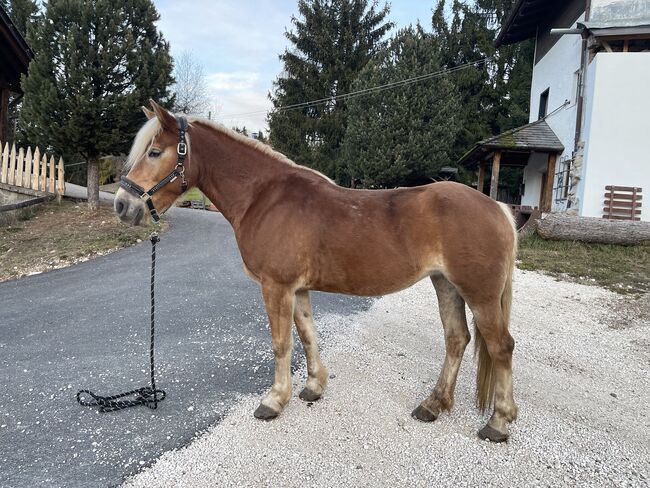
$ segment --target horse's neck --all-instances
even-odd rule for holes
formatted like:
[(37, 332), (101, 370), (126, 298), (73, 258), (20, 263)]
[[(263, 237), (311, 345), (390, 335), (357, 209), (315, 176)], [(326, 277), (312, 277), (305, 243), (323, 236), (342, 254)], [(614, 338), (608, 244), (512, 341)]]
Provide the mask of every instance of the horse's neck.
[(235, 228), (264, 186), (290, 168), (287, 164), (268, 154), (227, 134), (205, 126), (199, 126), (198, 137), (192, 137), (192, 152), (199, 166), (197, 185), (216, 206)]

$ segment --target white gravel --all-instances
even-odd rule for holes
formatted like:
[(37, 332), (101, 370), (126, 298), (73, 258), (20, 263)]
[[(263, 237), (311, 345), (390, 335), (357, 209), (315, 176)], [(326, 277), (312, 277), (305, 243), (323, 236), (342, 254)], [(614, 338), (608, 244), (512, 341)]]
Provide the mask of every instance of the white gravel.
[(322, 355), (332, 377), (323, 399), (310, 406), (296, 398), (305, 378), (304, 369), (294, 376), (294, 397), (278, 420), (266, 423), (252, 418), (260, 397), (243, 397), (223, 421), (186, 448), (164, 454), (154, 465), (126, 482), (126, 486), (140, 487), (267, 486), (515, 486), (648, 486), (650, 459), (650, 340), (648, 318), (622, 313), (624, 299), (598, 287), (562, 282), (537, 273), (517, 271), (511, 330), (516, 342), (514, 362), (515, 397), (519, 406), (519, 419), (512, 425), (509, 443), (497, 445), (477, 439), (476, 432), (487, 421), (474, 408), (474, 369), (470, 343), (459, 375), (455, 409), (429, 425), (410, 418), (410, 411), (432, 390), (444, 356), (442, 331), (433, 288), (428, 279), (403, 292), (379, 299), (370, 310), (348, 318), (331, 315), (321, 318), (316, 326), (327, 344)]

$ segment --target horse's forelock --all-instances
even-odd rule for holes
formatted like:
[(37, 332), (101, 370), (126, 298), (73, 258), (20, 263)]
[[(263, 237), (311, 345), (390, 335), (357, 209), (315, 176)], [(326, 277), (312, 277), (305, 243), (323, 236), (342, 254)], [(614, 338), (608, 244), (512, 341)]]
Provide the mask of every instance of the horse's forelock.
[(144, 124), (138, 132), (133, 143), (125, 165), (126, 169), (131, 169), (136, 162), (140, 160), (145, 153), (148, 152), (154, 137), (159, 134), (162, 129), (160, 122), (157, 117), (153, 117)]

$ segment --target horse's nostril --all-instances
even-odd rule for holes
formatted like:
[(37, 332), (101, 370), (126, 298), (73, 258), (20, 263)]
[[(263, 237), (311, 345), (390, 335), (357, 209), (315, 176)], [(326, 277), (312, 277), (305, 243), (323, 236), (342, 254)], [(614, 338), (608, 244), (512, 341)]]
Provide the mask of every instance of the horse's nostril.
[(115, 210), (118, 216), (122, 217), (126, 211), (126, 207), (122, 201), (120, 200), (116, 200), (115, 203)]

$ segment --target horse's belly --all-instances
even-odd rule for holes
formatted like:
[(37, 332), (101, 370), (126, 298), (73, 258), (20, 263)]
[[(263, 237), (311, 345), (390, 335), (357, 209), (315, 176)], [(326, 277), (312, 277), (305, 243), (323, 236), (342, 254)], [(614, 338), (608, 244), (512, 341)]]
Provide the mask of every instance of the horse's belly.
[(427, 276), (441, 269), (442, 263), (432, 251), (423, 250), (418, 253), (401, 253), (395, 254), (388, 252), (378, 253), (365, 248), (365, 252), (361, 252), (347, 259), (340, 257), (331, 259), (329, 263), (319, 260), (319, 268), (314, 274), (315, 280), (310, 284), (312, 289), (363, 296), (377, 296), (396, 292), (407, 288)]

